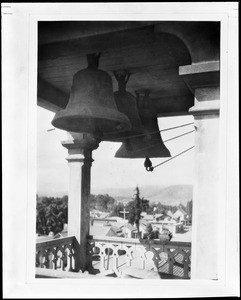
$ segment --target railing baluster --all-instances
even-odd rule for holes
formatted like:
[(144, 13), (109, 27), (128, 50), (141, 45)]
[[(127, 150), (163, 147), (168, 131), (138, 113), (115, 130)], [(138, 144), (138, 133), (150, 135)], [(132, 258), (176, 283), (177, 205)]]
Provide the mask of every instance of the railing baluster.
[(48, 248), (45, 252), (44, 257), (45, 258), (44, 265), (46, 268), (49, 268), (49, 252)]
[[(78, 253), (77, 249), (78, 243), (75, 237), (69, 237), (65, 238), (61, 238), (44, 242), (36, 243), (36, 266), (38, 267), (52, 269), (59, 269), (65, 270), (68, 266), (67, 270), (73, 271), (73, 264), (75, 265), (77, 258), (78, 260), (77, 253)], [(57, 256), (59, 251), (61, 252), (61, 257)], [(58, 263), (60, 260), (60, 266)]]
[[(142, 269), (152, 268), (153, 264), (155, 270), (177, 276), (184, 279), (190, 278), (190, 267), (191, 243), (175, 242), (156, 242), (143, 240), (109, 237), (96, 237), (92, 238), (88, 237), (88, 260), (89, 264), (88, 268), (91, 273), (96, 269), (102, 272), (112, 268), (118, 275), (122, 269), (133, 266), (134, 267), (139, 267)], [(36, 244), (36, 267), (60, 269), (68, 271), (78, 271), (78, 264), (82, 257), (78, 257), (78, 243), (75, 237), (66, 237), (39, 243)], [(163, 260), (163, 255), (159, 256), (162, 252), (167, 254), (167, 261)], [(138, 252), (138, 258), (134, 255), (132, 254)], [(99, 249), (98, 253), (93, 249)], [(60, 258), (58, 252), (62, 252)], [(183, 260), (181, 260), (181, 255), (183, 256)], [(60, 261), (60, 266), (58, 265), (58, 261)], [(153, 255), (149, 255), (151, 251)]]
[(188, 251), (189, 252), (182, 251), (183, 255), (183, 257), (184, 271), (183, 278), (187, 279), (188, 278), (189, 266), (189, 258), (190, 252)]
[(127, 264), (130, 268), (132, 260), (132, 256), (131, 249), (133, 248), (129, 247), (128, 248), (128, 249), (126, 253), (127, 253)]
[(55, 249), (54, 247), (54, 253), (53, 251), (54, 256), (53, 261), (54, 268), (56, 271), (57, 268), (58, 254), (57, 255), (58, 250), (57, 246)]
[(118, 270), (118, 253), (114, 253), (113, 256), (114, 264), (113, 268), (114, 270)]
[[(154, 270), (159, 271), (162, 269), (166, 273), (183, 279), (189, 278), (191, 247), (191, 243), (177, 242), (160, 242), (140, 241), (136, 239), (131, 239), (111, 237), (95, 237), (97, 236), (88, 239), (88, 243), (93, 245), (93, 247), (99, 247), (100, 251), (99, 255), (100, 259), (99, 263), (94, 262), (94, 266), (92, 263), (93, 261), (90, 257), (88, 261), (92, 264), (91, 268), (95, 269), (97, 268), (101, 272), (104, 270), (112, 268), (118, 273), (124, 268), (133, 266), (138, 268), (137, 263), (141, 269), (145, 269), (149, 268), (153, 269), (152, 265), (154, 265)], [(163, 254), (161, 257), (159, 253), (167, 253), (166, 263), (163, 259)], [(109, 266), (105, 265), (105, 259), (107, 264), (108, 254), (109, 252)], [(184, 259), (180, 262), (180, 257), (178, 258), (179, 254), (183, 255)], [(122, 250), (126, 252), (119, 254), (117, 250)], [(138, 253), (138, 257), (132, 255), (133, 252)], [(105, 249), (112, 249), (113, 253), (110, 255), (110, 250), (103, 250)], [(148, 255), (149, 252), (153, 253), (153, 256)], [(90, 251), (89, 255), (94, 255)], [(149, 261), (150, 258), (153, 261)], [(176, 257), (178, 261), (175, 260)]]
[(73, 271), (72, 259), (73, 255), (72, 250), (70, 250), (69, 253), (69, 271)]
[(100, 254), (100, 270), (103, 271), (105, 270), (105, 252), (102, 245), (100, 244), (96, 245), (99, 247), (100, 251), (99, 256)]

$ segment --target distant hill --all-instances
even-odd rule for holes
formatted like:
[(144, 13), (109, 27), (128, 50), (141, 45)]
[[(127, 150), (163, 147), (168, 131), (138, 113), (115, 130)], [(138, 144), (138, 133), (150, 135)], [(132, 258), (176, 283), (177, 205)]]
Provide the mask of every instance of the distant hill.
[[(139, 186), (140, 190), (140, 196), (148, 199), (152, 203), (157, 202), (155, 203), (161, 202), (162, 204), (173, 205), (177, 205), (181, 202), (182, 204), (186, 205), (187, 201), (190, 201), (193, 197), (193, 185), (170, 185), (168, 186)], [(103, 189), (91, 189), (91, 193), (96, 195), (99, 194), (108, 194), (115, 199), (120, 202), (129, 202), (133, 196), (134, 192), (134, 188), (107, 188)], [(67, 192), (56, 192), (55, 195), (43, 195), (39, 194), (39, 196), (44, 196), (61, 197), (68, 194)]]
[[(168, 186), (139, 186), (140, 190), (140, 196), (148, 199), (152, 203), (157, 202), (155, 203), (161, 202), (162, 204), (173, 205), (177, 205), (181, 202), (182, 204), (186, 205), (187, 201), (190, 201), (193, 197), (193, 185), (170, 185)], [(93, 194), (108, 194), (120, 202), (126, 202), (130, 201), (133, 196), (134, 188), (109, 188), (105, 189), (97, 189), (92, 191)]]

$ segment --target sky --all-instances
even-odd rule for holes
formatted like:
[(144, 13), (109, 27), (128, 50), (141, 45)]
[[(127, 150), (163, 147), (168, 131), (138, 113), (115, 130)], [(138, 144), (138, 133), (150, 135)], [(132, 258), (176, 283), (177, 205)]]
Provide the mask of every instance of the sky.
[[(93, 151), (93, 161), (91, 172), (91, 192), (95, 193), (95, 190), (104, 190), (106, 188), (127, 188), (139, 186), (158, 186), (178, 184), (193, 184), (193, 149), (178, 157), (154, 169), (154, 172), (147, 172), (144, 166), (144, 159), (131, 159), (115, 158), (114, 155), (122, 143), (101, 142), (98, 148)], [(39, 107), (37, 109), (37, 170), (37, 192), (39, 195), (52, 196), (61, 196), (67, 193), (69, 176), (67, 159), (67, 149), (61, 145), (61, 141), (67, 140), (67, 135), (65, 131), (57, 129), (50, 131), (46, 131), (54, 128), (51, 123), (55, 113)], [(194, 145), (194, 132), (166, 143), (165, 144), (173, 156)], [(159, 130), (193, 122), (193, 116), (177, 116), (173, 117), (158, 118)], [(163, 141), (194, 129), (194, 124), (188, 126), (163, 132), (161, 133)], [(151, 158), (153, 166), (167, 160), (167, 158)]]

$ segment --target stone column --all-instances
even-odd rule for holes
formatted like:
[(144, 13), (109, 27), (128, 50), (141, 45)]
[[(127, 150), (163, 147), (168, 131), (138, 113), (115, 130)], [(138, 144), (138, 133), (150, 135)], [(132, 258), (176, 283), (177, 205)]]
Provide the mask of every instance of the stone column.
[(218, 223), (219, 191), (219, 162), (218, 158), (219, 152), (219, 102), (220, 98), (219, 77), (219, 62), (212, 62), (188, 66), (183, 66), (179, 68), (179, 73), (192, 91), (195, 97), (194, 106), (188, 111), (194, 116), (194, 120), (196, 132), (195, 131), (194, 172), (193, 216), (192, 233), (192, 245), (191, 276), (192, 279), (218, 279), (217, 271), (218, 259)]
[(68, 149), (68, 155), (67, 159), (69, 167), (69, 184), (68, 207), (68, 236), (75, 236), (79, 244), (78, 255), (79, 260), (76, 263), (76, 270), (80, 269), (84, 272), (87, 268), (87, 259), (86, 255), (87, 251), (87, 237), (89, 233), (90, 211), (90, 207), (89, 203), (90, 199), (91, 167), (93, 161), (92, 156), (92, 151), (97, 148), (99, 144), (99, 140), (93, 137), (89, 134), (68, 133), (69, 140), (62, 142), (62, 145)]

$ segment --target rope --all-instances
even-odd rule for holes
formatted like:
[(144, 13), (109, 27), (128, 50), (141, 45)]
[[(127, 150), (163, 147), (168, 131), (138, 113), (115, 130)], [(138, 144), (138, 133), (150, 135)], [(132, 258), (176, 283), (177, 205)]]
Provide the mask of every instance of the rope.
[[(130, 138), (137, 137), (149, 134), (153, 134), (156, 133), (170, 130), (174, 129), (179, 128), (193, 124), (194, 124), (194, 122), (190, 122), (192, 123), (189, 123), (177, 126), (164, 129), (156, 131), (154, 131), (150, 133), (145, 133), (134, 135), (127, 136), (123, 137), (110, 139), (109, 141), (114, 140), (122, 140), (124, 138)], [(114, 134), (117, 132), (110, 132), (110, 134)]]
[[(156, 146), (160, 144), (160, 140), (159, 142), (149, 146), (133, 151), (130, 152), (133, 153), (134, 153), (142, 151)], [(162, 142), (164, 143), (175, 139), (188, 134), (193, 132), (196, 130), (193, 130), (185, 133), (174, 137), (166, 140)]]
[(190, 122), (192, 123), (189, 123), (177, 126), (168, 128), (166, 129), (160, 130), (160, 132), (164, 131), (168, 131), (169, 130), (178, 128), (186, 126), (193, 124), (194, 124), (194, 122)]
[(180, 135), (174, 137), (166, 140), (162, 142), (172, 141), (170, 140), (172, 140), (180, 137), (186, 135), (190, 133), (195, 132), (195, 130), (194, 130), (187, 132)]
[(168, 159), (161, 163), (153, 167), (153, 169), (171, 160), (181, 155), (190, 150), (194, 148), (196, 146), (193, 146), (189, 148), (174, 156), (169, 159)]
[[(148, 134), (152, 134), (156, 133), (170, 130), (174, 129), (179, 128), (193, 124), (194, 124), (194, 122), (190, 122), (192, 123), (189, 123), (177, 126), (164, 129), (156, 131), (154, 131)], [(147, 133), (143, 133), (143, 134), (132, 135), (123, 137), (110, 139), (110, 141), (113, 140), (122, 140), (124, 138), (130, 138), (137, 137), (145, 135), (147, 135)], [(57, 129), (55, 128), (47, 130), (48, 132)], [(117, 132), (115, 132), (110, 132), (110, 134), (113, 134)]]

